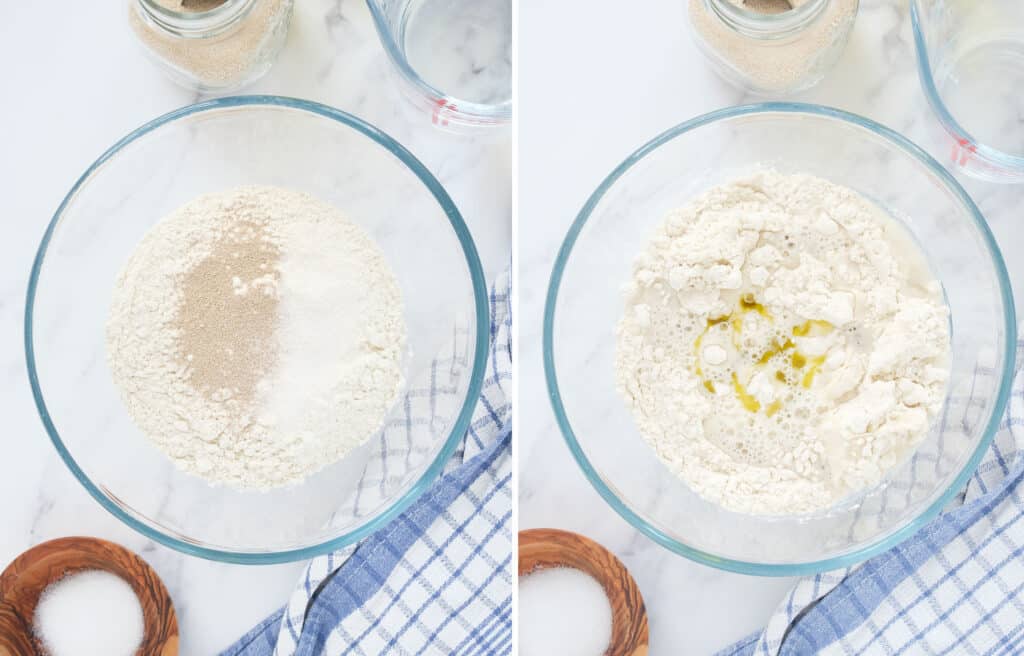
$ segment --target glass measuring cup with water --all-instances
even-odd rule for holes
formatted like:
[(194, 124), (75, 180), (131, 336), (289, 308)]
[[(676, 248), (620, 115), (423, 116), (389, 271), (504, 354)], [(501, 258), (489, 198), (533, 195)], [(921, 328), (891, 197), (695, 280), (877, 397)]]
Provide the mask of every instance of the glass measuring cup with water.
[(414, 103), (430, 113), (433, 123), (442, 127), (457, 128), (474, 128), (504, 125), (512, 120), (512, 0), (367, 0), (380, 38), (389, 58), (396, 69), (403, 90)]
[(1024, 2), (1020, 0), (912, 0), (911, 10), (919, 72), (926, 96), (952, 141), (950, 155), (952, 162), (970, 175), (993, 182), (1024, 183)]

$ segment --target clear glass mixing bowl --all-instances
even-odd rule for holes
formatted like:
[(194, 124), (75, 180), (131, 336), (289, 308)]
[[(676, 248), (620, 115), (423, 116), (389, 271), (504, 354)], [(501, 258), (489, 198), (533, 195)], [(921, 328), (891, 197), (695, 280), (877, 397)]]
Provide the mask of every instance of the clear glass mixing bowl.
[[(1014, 309), (1006, 270), (997, 246), (979, 210), (958, 183), (926, 153), (895, 132), (858, 116), (819, 106), (773, 103), (723, 109), (672, 128), (634, 152), (599, 185), (574, 222), (559, 252), (550, 281), (544, 317), (544, 362), (548, 388), (558, 423), (579, 466), (604, 499), (631, 524), (666, 548), (702, 563), (747, 574), (798, 576), (855, 563), (899, 543), (933, 518), (966, 482), (991, 440), (1006, 405), (1012, 377), (1015, 333)], [(622, 284), (628, 279), (633, 261), (667, 212), (710, 187), (768, 165), (784, 172), (808, 172), (854, 189), (888, 209), (906, 225), (925, 252), (945, 291), (951, 312), (952, 372), (945, 412), (910, 461), (889, 474), (883, 484), (860, 497), (825, 512), (801, 516), (759, 517), (729, 512), (701, 498), (665, 467), (640, 435), (614, 384), (615, 329), (623, 310)]]
[[(340, 111), (307, 101), (254, 95), (221, 99), (180, 109), (144, 125), (115, 144), (84, 172), (61, 204), (45, 232), (32, 269), (25, 316), (25, 345), (31, 385), (42, 421), (61, 457), (87, 490), (109, 511), (148, 537), (185, 552), (226, 562), (265, 563), (303, 559), (349, 544), (380, 528), (410, 503), (434, 480), (466, 429), (482, 383), (488, 332), (488, 309), (484, 277), (471, 236), (456, 207), (436, 179), (400, 144), (370, 125)], [(107, 369), (104, 329), (116, 275), (137, 243), (157, 220), (198, 195), (244, 184), (271, 184), (305, 191), (337, 206), (372, 235), (395, 272), (403, 294), (410, 352), (404, 370), (408, 391), (391, 410), (380, 435), (298, 486), (263, 493), (212, 486), (177, 469), (133, 424)]]

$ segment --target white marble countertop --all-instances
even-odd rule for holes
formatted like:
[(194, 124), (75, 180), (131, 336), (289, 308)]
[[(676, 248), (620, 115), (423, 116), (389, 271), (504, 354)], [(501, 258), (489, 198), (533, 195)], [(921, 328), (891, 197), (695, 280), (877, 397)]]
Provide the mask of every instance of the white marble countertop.
[[(644, 593), (650, 614), (653, 653), (707, 653), (761, 626), (791, 582), (734, 575), (691, 563), (643, 538), (605, 505), (577, 470), (554, 425), (541, 372), (540, 335), (542, 302), (553, 257), (571, 220), (594, 187), (623, 157), (659, 131), (708, 110), (753, 100), (719, 82), (705, 65), (686, 33), (683, 1), (665, 0), (634, 4), (521, 0), (519, 75), (520, 194), (518, 311), (520, 527), (555, 526), (584, 532), (614, 550), (632, 570)], [(5, 417), (6, 471), (0, 482), (0, 565), (35, 543), (63, 535), (95, 535), (120, 542), (144, 555), (167, 582), (178, 611), (184, 654), (211, 653), (223, 647), (285, 600), (301, 565), (254, 567), (219, 564), (183, 555), (143, 539), (99, 507), (71, 476), (48, 443), (28, 391), (22, 347), (22, 314), (28, 269), (44, 227), (63, 195), (84, 168), (112, 142), (142, 122), (197, 98), (165, 81), (136, 51), (119, 2), (65, 4), (59, 12), (48, 3), (18, 3), (6, 14), (0, 47), (7, 75), (1, 114), (5, 126), (0, 171), (7, 183), (0, 205), (0, 407)], [(288, 46), (271, 74), (246, 92), (283, 94), (310, 98), (348, 110), (384, 128), (418, 155), (449, 189), (470, 224), (490, 275), (505, 264), (511, 220), (511, 139), (484, 141), (442, 135), (404, 108), (386, 75), (387, 65), (362, 0), (299, 0)], [(941, 158), (948, 154), (932, 139), (934, 124), (916, 77), (905, 1), (864, 0), (853, 39), (838, 67), (824, 83), (799, 99), (838, 106), (874, 118), (907, 134)], [(1002, 187), (966, 181), (1007, 254), (1022, 246), (1017, 214), (1024, 187)], [(1007, 262), (1016, 286), (1024, 289), (1024, 260), (1011, 257)]]
[[(182, 638), (181, 654), (206, 654), (218, 651), (285, 602), (302, 565), (256, 566), (225, 565), (184, 555), (141, 538), (94, 502), (61, 462), (43, 430), (31, 398), (25, 370), (22, 323), (28, 273), (43, 230), (63, 196), (84, 169), (114, 141), (147, 120), (199, 98), (169, 83), (140, 53), (127, 25), (124, 0), (102, 2), (22, 3), (8, 7), (0, 33), (0, 57), (6, 64), (0, 119), (4, 126), (0, 173), (6, 182), (0, 205), (0, 404), (4, 418), (4, 475), (0, 477), (0, 567), (33, 544), (64, 535), (92, 535), (119, 542), (143, 555), (165, 580), (176, 605)], [(442, 134), (430, 125), (429, 117), (410, 109), (396, 91), (364, 0), (298, 0), (287, 46), (271, 74), (242, 93), (270, 93), (309, 98), (346, 110), (380, 127), (411, 149), (444, 184), (468, 222), (490, 277), (508, 262), (511, 235), (512, 143), (509, 132), (487, 140)]]
[[(632, 571), (645, 597), (650, 621), (652, 654), (707, 654), (761, 627), (791, 584), (791, 580), (741, 576), (698, 565), (666, 550), (639, 534), (604, 503), (575, 465), (555, 425), (544, 385), (540, 347), (543, 300), (552, 263), (568, 226), (597, 184), (628, 154), (662, 130), (710, 110), (757, 100), (727, 86), (714, 76), (689, 37), (683, 0), (657, 0), (635, 3), (521, 0), (519, 66), (519, 263), (518, 442), (520, 470), (520, 528), (557, 527), (585, 533), (614, 551)], [(795, 99), (840, 107), (873, 118), (911, 137), (945, 163), (949, 148), (933, 138), (936, 125), (917, 80), (907, 0), (864, 0), (850, 44), (835, 71), (819, 86)], [(1024, 188), (965, 182), (986, 215), (1006, 255), (1024, 247), (1019, 221)], [(1009, 256), (1007, 263), (1020, 300), (1024, 282), (1024, 259)]]

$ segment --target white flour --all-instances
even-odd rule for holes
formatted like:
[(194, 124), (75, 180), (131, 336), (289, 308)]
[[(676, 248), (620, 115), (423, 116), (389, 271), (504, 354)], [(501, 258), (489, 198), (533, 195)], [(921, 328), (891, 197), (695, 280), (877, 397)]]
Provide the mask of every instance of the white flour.
[(939, 286), (906, 231), (878, 207), (851, 190), (811, 176), (765, 172), (712, 189), (668, 216), (636, 262), (619, 331), (616, 365), (619, 387), (642, 433), (668, 467), (705, 498), (733, 511), (755, 514), (797, 514), (827, 508), (849, 494), (877, 484), (886, 471), (902, 462), (925, 436), (943, 404), (949, 369), (949, 315)]
[(379, 429), (402, 384), (400, 364), (406, 340), (399, 285), (379, 249), (365, 232), (332, 207), (305, 194), (272, 187), (245, 187), (198, 198), (164, 218), (147, 233), (122, 271), (114, 291), (107, 329), (108, 363), (131, 416), (143, 432), (180, 467), (214, 482), (245, 488), (269, 488), (294, 483), (344, 456)]

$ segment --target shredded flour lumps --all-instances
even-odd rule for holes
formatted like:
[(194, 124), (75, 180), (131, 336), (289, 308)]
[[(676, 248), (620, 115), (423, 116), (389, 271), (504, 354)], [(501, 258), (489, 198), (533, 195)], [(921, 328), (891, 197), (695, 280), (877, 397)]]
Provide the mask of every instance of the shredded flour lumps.
[(616, 363), (618, 386), (642, 433), (668, 467), (700, 495), (731, 510), (751, 514), (799, 514), (826, 508), (852, 493), (877, 485), (886, 471), (901, 463), (926, 436), (944, 401), (951, 353), (948, 314), (940, 287), (908, 233), (882, 209), (850, 189), (807, 175), (784, 175), (769, 170), (710, 190), (666, 218), (635, 264), (618, 333)]
[(380, 428), (402, 385), (401, 364), (406, 338), (401, 297), (396, 278), (372, 238), (333, 207), (305, 194), (274, 187), (244, 187), (199, 197), (162, 219), (148, 232), (122, 270), (114, 289), (107, 329), (108, 362), (129, 412), (142, 431), (181, 468), (215, 482), (243, 488), (270, 488), (295, 483), (356, 448)]

